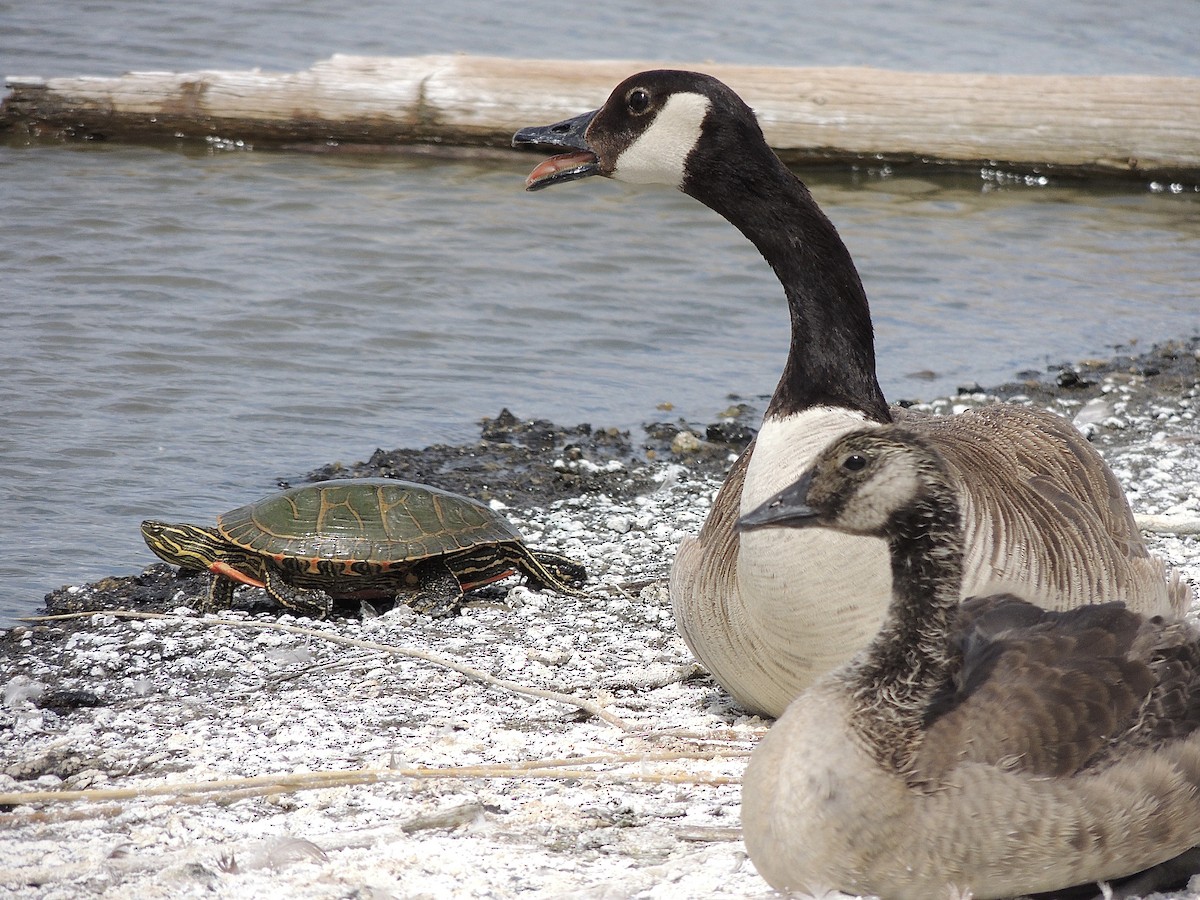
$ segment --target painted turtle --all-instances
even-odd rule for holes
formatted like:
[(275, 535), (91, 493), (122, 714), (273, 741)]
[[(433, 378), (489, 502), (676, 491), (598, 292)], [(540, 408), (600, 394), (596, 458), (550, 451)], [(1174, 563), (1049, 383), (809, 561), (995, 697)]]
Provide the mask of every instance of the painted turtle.
[(327, 481), (292, 488), (218, 516), (216, 527), (144, 521), (140, 529), (148, 546), (161, 559), (186, 569), (212, 572), (206, 607), (211, 609), (231, 607), (236, 581), (265, 588), (271, 597), (285, 607), (327, 616), (334, 598), (388, 598), (434, 616), (451, 614), (469, 591), (518, 572), (526, 576), (532, 586), (575, 596), (586, 575), (584, 567), (559, 554), (529, 550), (518, 530), (501, 515), (474, 499), (427, 486), (393, 479), (371, 478)]

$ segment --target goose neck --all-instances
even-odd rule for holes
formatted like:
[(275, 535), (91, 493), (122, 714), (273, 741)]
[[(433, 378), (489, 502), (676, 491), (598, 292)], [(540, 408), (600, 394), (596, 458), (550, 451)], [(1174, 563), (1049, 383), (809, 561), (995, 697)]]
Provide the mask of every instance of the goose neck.
[(861, 714), (859, 723), (861, 735), (880, 761), (903, 772), (918, 747), (926, 709), (954, 672), (959, 660), (951, 647), (950, 634), (957, 616), (962, 580), (962, 540), (952, 496), (929, 504), (902, 524), (888, 539), (892, 562), (893, 596), (881, 630), (849, 673), (850, 688)]
[[(875, 421), (890, 422), (887, 404), (877, 380), (873, 333), (867, 297), (851, 255), (834, 226), (813, 199), (808, 189), (763, 143), (759, 158), (740, 156), (730, 173), (710, 168), (708, 177), (685, 179), (684, 190), (726, 218), (753, 243), (771, 267), (784, 288), (790, 311), (791, 336), (788, 360), (767, 414), (786, 415), (819, 405), (856, 409)], [(728, 157), (708, 161), (709, 165), (729, 165)]]

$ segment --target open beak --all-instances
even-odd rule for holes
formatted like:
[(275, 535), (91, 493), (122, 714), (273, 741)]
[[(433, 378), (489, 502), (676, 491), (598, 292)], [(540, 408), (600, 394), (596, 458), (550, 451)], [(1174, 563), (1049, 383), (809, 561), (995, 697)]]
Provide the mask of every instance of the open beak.
[(811, 470), (802, 475), (798, 481), (771, 497), (753, 510), (739, 518), (737, 522), (737, 530), (743, 531), (769, 527), (798, 527), (813, 523), (819, 513), (807, 504), (807, 496), (813, 477)]
[(598, 111), (597, 110), (547, 126), (522, 128), (512, 137), (512, 146), (516, 148), (529, 147), (543, 149), (553, 149), (566, 148), (571, 152), (561, 153), (546, 160), (537, 166), (526, 179), (526, 190), (534, 191), (559, 183), (580, 179), (600, 173), (598, 156), (590, 149), (585, 137), (587, 128)]

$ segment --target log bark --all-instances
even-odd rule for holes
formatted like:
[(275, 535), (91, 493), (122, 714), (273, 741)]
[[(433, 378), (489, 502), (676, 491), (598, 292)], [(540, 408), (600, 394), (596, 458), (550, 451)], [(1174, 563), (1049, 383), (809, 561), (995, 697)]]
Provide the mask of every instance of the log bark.
[[(662, 62), (524, 60), (463, 56), (383, 58), (337, 55), (302, 72), (206, 71), (187, 73), (135, 73), (109, 78), (8, 79), (10, 93), (0, 106), (0, 125), (32, 132), (115, 139), (210, 138), (267, 146), (423, 145), (507, 148), (511, 133), (524, 125), (549, 123), (599, 106), (618, 81), (641, 69), (663, 66)], [(1180, 179), (1193, 183), (1200, 175), (1200, 78), (1142, 76), (1041, 76), (896, 72), (867, 68), (795, 68), (686, 64), (724, 79), (756, 109), (771, 145), (789, 162), (921, 163), (1077, 174), (1099, 174)]]

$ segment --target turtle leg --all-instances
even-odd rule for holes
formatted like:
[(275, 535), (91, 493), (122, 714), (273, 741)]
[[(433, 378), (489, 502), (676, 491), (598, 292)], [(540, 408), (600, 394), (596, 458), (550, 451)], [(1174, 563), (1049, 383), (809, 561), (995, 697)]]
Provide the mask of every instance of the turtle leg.
[(563, 555), (546, 551), (532, 551), (525, 549), (519, 562), (519, 568), (528, 580), (530, 586), (538, 590), (549, 590), (569, 595), (580, 596), (583, 592), (577, 589), (586, 582), (587, 572), (584, 566)]
[(416, 611), (436, 618), (450, 615), (458, 609), (462, 602), (464, 593), (457, 577), (444, 563), (427, 563), (413, 568), (409, 575), (416, 583), (415, 587), (399, 591), (396, 598), (397, 603), (404, 602)]
[(268, 595), (283, 607), (305, 613), (314, 614), (322, 619), (327, 618), (332, 609), (332, 598), (327, 592), (319, 590), (303, 590), (290, 585), (277, 570), (267, 568), (264, 577), (264, 585)]
[(235, 589), (236, 585), (234, 581), (214, 571), (210, 577), (209, 587), (206, 599), (202, 606), (201, 612), (229, 609), (233, 606)]
[[(206, 610), (229, 609), (233, 606), (236, 587), (240, 584), (247, 584), (261, 588), (264, 583), (245, 571), (248, 562), (226, 554), (223, 558), (214, 559), (208, 566), (211, 576)], [(250, 571), (254, 571), (255, 560), (249, 563)]]

